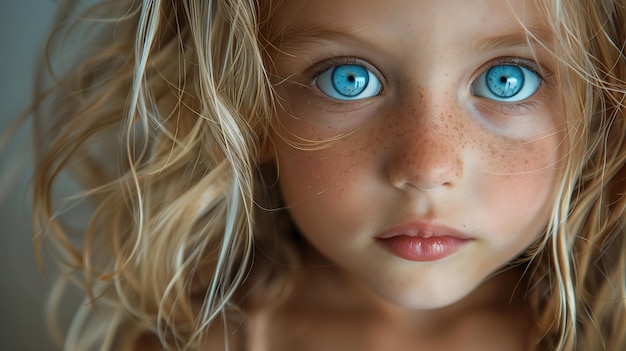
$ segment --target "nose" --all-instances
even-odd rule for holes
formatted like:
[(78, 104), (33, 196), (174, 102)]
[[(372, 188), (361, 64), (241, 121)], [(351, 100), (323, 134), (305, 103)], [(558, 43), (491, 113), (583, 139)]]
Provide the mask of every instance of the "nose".
[(389, 182), (398, 189), (417, 189), (425, 191), (442, 187), (452, 188), (462, 179), (464, 165), (462, 156), (463, 148), (463, 125), (460, 120), (459, 111), (448, 111), (444, 108), (423, 106), (419, 108), (409, 108), (409, 113), (398, 113), (393, 138), (395, 144), (388, 166)]

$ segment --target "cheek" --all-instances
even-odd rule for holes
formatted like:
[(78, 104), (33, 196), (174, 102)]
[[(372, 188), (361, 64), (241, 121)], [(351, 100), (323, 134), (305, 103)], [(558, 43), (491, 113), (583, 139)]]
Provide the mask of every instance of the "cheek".
[(343, 123), (325, 123), (320, 121), (312, 122), (294, 116), (309, 116), (313, 112), (300, 109), (288, 114), (283, 112), (280, 116), (285, 131), (284, 136), (272, 136), (276, 147), (280, 184), (288, 204), (305, 201), (320, 201), (325, 200), (334, 205), (331, 201), (339, 201), (360, 195), (358, 189), (373, 178), (379, 176), (380, 168), (379, 162), (383, 140), (383, 135), (366, 131), (351, 118), (344, 116), (334, 116)]
[[(285, 204), (301, 233), (317, 246), (323, 246), (324, 240), (332, 240), (339, 232), (345, 238), (362, 231), (363, 218), (376, 218), (381, 215), (372, 204), (382, 176), (378, 147), (370, 139), (372, 133), (353, 133), (323, 145), (321, 149), (303, 150), (278, 140), (277, 149), (277, 158), (279, 174), (279, 184)], [(312, 129), (301, 125), (293, 130), (297, 137), (316, 140), (327, 140), (337, 136), (333, 133), (319, 134), (320, 128)], [(336, 243), (332, 245), (339, 249), (340, 245)]]
[(526, 142), (522, 141), (507, 145), (501, 144), (484, 156), (484, 170), (478, 174), (482, 174), (482, 194), (475, 194), (486, 203), (485, 209), (490, 209), (493, 213), (485, 214), (485, 228), (494, 233), (509, 233), (522, 241), (530, 241), (540, 235), (548, 221), (554, 202), (556, 184), (561, 173), (559, 164), (560, 154), (558, 137), (549, 137)]
[[(277, 158), (281, 188), (286, 201), (289, 205), (302, 202), (322, 201), (331, 206), (338, 205), (348, 197), (358, 197), (359, 192), (354, 190), (364, 186), (365, 178), (372, 176), (372, 170), (365, 167), (373, 162), (375, 152), (372, 147), (353, 142), (335, 141), (320, 150), (300, 150), (288, 145), (284, 142), (280, 142)], [(348, 135), (345, 139), (352, 139)]]
[(528, 140), (494, 140), (483, 156), (485, 167), (484, 171), (487, 173), (504, 175), (512, 177), (519, 177), (520, 179), (542, 177), (553, 172), (557, 165), (560, 153), (560, 149), (557, 135), (549, 137), (538, 137)]
[(338, 233), (343, 233), (344, 238), (358, 232), (358, 224), (348, 219), (355, 218), (365, 210), (362, 206), (365, 194), (359, 190), (359, 179), (357, 169), (353, 166), (357, 161), (349, 156), (352, 151), (332, 152), (336, 147), (313, 151), (297, 150), (285, 145), (277, 154), (279, 175), (279, 184), (283, 199), (294, 222), (301, 232), (314, 246), (324, 247), (326, 241), (331, 240)]
[(563, 111), (559, 108), (559, 104), (555, 103), (551, 106), (540, 107), (533, 114), (526, 116), (511, 118), (509, 130), (516, 137), (494, 136), (482, 138), (489, 143), (483, 143), (480, 163), (482, 168), (477, 173), (499, 190), (491, 192), (492, 196), (498, 197), (498, 191), (504, 203), (508, 199), (525, 203), (530, 210), (545, 203), (550, 205), (554, 189), (561, 174), (562, 160), (567, 148), (566, 129), (562, 119)]

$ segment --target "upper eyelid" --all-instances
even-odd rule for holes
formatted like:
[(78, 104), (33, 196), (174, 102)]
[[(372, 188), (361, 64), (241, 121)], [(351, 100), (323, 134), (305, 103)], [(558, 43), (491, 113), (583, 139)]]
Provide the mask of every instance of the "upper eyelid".
[(365, 60), (356, 57), (348, 56), (339, 56), (337, 57), (333, 57), (319, 61), (315, 63), (305, 70), (305, 75), (313, 78), (313, 80), (322, 73), (329, 69), (333, 67), (344, 65), (359, 65), (364, 67), (373, 73), (380, 81), (382, 86), (384, 87), (385, 83), (384, 77), (380, 71), (372, 64)]
[(552, 72), (543, 65), (536, 61), (526, 58), (510, 56), (512, 57), (501, 57), (490, 61), (486, 64), (481, 67), (478, 71), (478, 75), (479, 75), (491, 68), (495, 66), (502, 65), (514, 65), (521, 66), (528, 69), (539, 76), (542, 81), (546, 81), (548, 79), (552, 76)]

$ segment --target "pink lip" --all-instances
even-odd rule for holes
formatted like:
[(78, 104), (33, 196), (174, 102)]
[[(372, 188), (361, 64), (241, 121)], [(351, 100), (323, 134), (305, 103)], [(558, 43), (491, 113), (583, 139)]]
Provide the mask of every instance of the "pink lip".
[(472, 240), (468, 235), (451, 228), (444, 226), (418, 222), (414, 222), (395, 227), (377, 236), (377, 241), (381, 243), (385, 248), (393, 254), (401, 258), (412, 261), (421, 262), (430, 262), (443, 259), (455, 253), (465, 244)]

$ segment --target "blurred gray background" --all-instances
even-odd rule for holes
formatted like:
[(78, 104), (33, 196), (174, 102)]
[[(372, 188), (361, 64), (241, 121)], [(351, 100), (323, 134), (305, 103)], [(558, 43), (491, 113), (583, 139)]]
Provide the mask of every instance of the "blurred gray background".
[[(30, 194), (27, 190), (30, 166), (28, 161), (30, 157), (28, 134), (29, 130), (26, 126), (20, 130), (17, 135), (0, 154), (0, 246), (0, 350), (56, 350), (44, 329), (44, 307), (46, 295), (50, 288), (52, 277), (43, 279), (36, 265), (29, 212)], [(12, 121), (28, 103), (32, 87), (34, 68), (37, 56), (41, 54), (57, 6), (55, 0), (0, 0), (0, 130), (2, 135)]]

